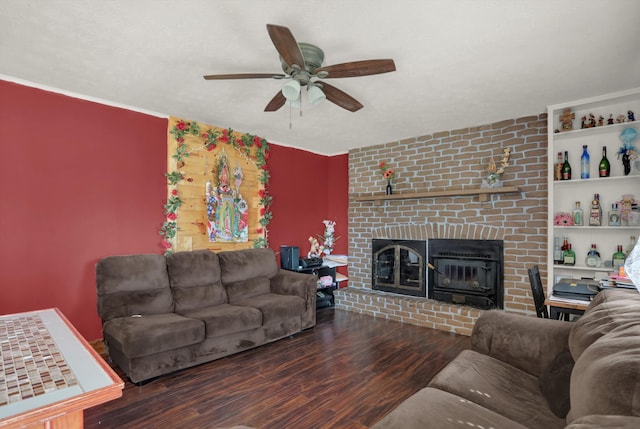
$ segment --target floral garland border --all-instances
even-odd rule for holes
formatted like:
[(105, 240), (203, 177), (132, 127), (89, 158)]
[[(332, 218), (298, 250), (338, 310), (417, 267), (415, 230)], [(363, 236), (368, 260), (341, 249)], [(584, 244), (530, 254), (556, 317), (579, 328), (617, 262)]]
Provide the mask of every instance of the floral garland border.
[[(255, 231), (264, 236), (254, 239), (253, 248), (261, 248), (268, 247), (268, 231), (267, 227), (273, 217), (270, 208), (272, 199), (265, 187), (268, 183), (270, 178), (267, 163), (269, 155), (269, 146), (267, 140), (258, 136), (247, 133), (237, 135), (231, 128), (214, 130), (210, 127), (204, 134), (200, 130), (200, 125), (194, 121), (178, 120), (169, 132), (177, 142), (175, 153), (171, 157), (176, 160), (176, 170), (165, 173), (168, 185), (173, 187), (164, 207), (165, 220), (159, 232), (163, 236), (162, 245), (165, 250), (165, 255), (173, 253), (174, 243), (178, 229), (177, 223), (179, 207), (183, 204), (176, 186), (186, 178), (179, 170), (185, 165), (185, 158), (189, 157), (191, 153), (184, 139), (185, 135), (199, 136), (204, 139), (204, 148), (209, 151), (213, 151), (220, 144), (229, 145), (249, 159), (255, 161), (256, 166), (261, 170), (259, 181), (264, 187), (258, 190), (258, 195), (260, 199), (259, 221), (260, 227)], [(251, 155), (252, 148), (255, 148), (255, 155)]]

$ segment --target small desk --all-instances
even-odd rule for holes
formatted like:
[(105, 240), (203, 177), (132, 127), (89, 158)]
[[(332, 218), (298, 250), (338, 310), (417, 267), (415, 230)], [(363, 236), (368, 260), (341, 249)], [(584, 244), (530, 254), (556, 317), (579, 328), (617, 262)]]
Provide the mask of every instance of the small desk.
[(554, 299), (554, 297), (549, 297), (545, 300), (544, 304), (549, 306), (550, 312), (550, 318), (553, 319), (559, 320), (562, 314), (566, 314), (568, 319), (569, 314), (583, 315), (589, 304), (589, 301), (569, 300), (564, 300)]
[(0, 316), (0, 355), (4, 364), (0, 367), (0, 377), (6, 381), (0, 387), (0, 427), (42, 428), (83, 428), (83, 410), (122, 396), (124, 383), (99, 355), (77, 331), (57, 308)]

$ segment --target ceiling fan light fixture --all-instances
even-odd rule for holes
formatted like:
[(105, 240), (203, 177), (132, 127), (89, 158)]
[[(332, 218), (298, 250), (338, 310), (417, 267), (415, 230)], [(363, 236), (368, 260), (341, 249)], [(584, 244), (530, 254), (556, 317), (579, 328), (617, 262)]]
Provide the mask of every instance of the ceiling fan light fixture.
[(282, 89), (282, 93), (288, 101), (293, 101), (299, 99), (300, 95), (300, 84), (297, 80), (293, 79), (284, 85)]
[(310, 103), (315, 106), (316, 105), (320, 104), (322, 101), (326, 99), (326, 96), (320, 87), (316, 85), (310, 85), (307, 90), (307, 95)]

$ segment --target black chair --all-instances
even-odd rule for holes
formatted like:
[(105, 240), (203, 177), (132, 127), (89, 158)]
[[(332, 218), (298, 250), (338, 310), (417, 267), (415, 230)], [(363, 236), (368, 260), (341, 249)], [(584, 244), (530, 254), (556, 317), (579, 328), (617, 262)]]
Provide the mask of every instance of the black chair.
[(539, 269), (540, 268), (536, 265), (529, 269), (528, 268), (528, 273), (533, 297), (536, 311), (537, 317), (542, 318), (549, 318), (549, 315), (547, 307), (544, 303), (545, 299), (545, 296), (540, 275)]

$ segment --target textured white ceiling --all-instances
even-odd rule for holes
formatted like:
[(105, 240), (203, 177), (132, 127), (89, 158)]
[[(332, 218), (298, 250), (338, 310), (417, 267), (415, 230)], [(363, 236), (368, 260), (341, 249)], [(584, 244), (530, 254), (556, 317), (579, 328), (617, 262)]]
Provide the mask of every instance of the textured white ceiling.
[[(328, 0), (321, 1), (261, 0), (172, 0), (1, 0), (0, 5), (0, 76), (148, 111), (188, 118), (263, 136), (272, 142), (328, 155), (343, 153), (349, 149), (544, 112), (547, 105), (640, 86), (640, 2), (636, 0)], [(325, 65), (365, 59), (394, 58), (398, 71), (381, 75), (330, 80), (331, 84), (350, 94), (365, 106), (354, 114), (328, 102), (313, 107), (303, 103), (303, 115), (286, 107), (267, 114), (263, 108), (282, 86), (282, 81), (269, 79), (253, 80), (204, 81), (203, 74), (250, 72), (281, 72), (278, 55), (266, 31), (267, 22), (289, 27), (298, 41), (316, 44), (325, 52)]]

